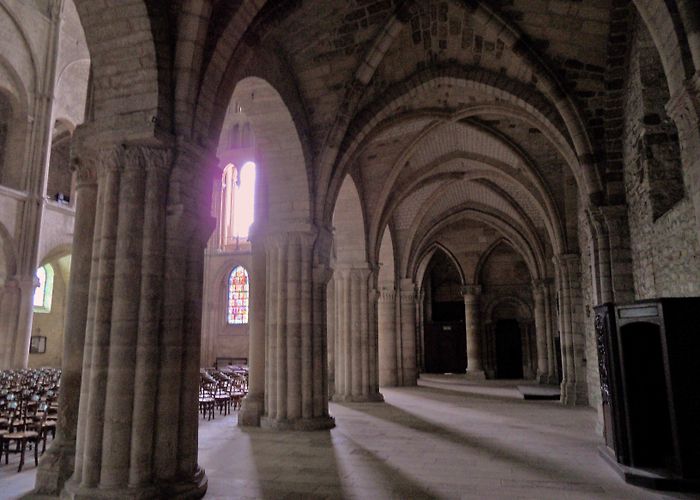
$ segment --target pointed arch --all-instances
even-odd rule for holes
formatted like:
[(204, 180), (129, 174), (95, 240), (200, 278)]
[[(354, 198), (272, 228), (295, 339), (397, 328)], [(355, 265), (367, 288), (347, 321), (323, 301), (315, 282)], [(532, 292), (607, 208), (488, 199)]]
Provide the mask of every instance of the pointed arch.
[(418, 264), (415, 269), (413, 276), (414, 282), (420, 285), (422, 283), (429, 264), (436, 252), (441, 251), (453, 265), (459, 274), (460, 284), (463, 286), (467, 285), (464, 272), (462, 267), (458, 260), (451, 250), (439, 242), (432, 242), (417, 260)]
[(345, 265), (366, 265), (367, 261), (365, 219), (360, 194), (354, 179), (349, 174), (344, 181), (338, 197), (333, 215), (334, 239), (334, 245), (337, 263)]
[(379, 269), (378, 276), (378, 288), (394, 289), (396, 281), (396, 268), (394, 243), (390, 227), (387, 225), (382, 236), (379, 251), (378, 265)]

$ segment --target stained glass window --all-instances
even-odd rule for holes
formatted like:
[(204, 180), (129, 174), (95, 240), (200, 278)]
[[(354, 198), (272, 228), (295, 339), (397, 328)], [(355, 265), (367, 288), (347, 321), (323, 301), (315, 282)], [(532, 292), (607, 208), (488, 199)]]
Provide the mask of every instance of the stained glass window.
[(45, 313), (49, 313), (51, 309), (53, 282), (53, 268), (48, 264), (41, 267), (36, 270), (36, 286), (33, 299), (34, 312)]
[(237, 266), (230, 272), (228, 283), (228, 305), (227, 318), (228, 324), (248, 324), (249, 291), (249, 280), (247, 271), (241, 266)]

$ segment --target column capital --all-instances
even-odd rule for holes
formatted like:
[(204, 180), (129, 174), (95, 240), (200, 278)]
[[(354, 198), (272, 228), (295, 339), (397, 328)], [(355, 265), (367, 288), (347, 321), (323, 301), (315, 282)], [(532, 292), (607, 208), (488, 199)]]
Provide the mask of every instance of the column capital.
[(395, 289), (393, 289), (383, 288), (379, 290), (379, 301), (382, 302), (394, 302), (396, 297), (396, 293)]
[(482, 286), (480, 285), (464, 285), (466, 286), (462, 286), (460, 290), (462, 294), (465, 298), (468, 296), (477, 296), (481, 295), (482, 291)]
[(543, 300), (544, 293), (546, 285), (545, 280), (541, 279), (536, 279), (531, 282), (532, 291), (535, 301)]
[(416, 296), (416, 292), (415, 283), (410, 279), (401, 279), (400, 284), (399, 291), (401, 299), (403, 302), (415, 300)]

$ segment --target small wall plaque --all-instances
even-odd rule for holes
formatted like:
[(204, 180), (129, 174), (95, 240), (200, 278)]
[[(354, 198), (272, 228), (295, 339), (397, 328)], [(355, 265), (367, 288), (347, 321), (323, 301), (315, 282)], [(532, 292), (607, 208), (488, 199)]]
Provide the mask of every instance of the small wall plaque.
[(38, 354), (42, 354), (46, 352), (46, 344), (47, 336), (32, 336), (30, 342), (30, 353)]

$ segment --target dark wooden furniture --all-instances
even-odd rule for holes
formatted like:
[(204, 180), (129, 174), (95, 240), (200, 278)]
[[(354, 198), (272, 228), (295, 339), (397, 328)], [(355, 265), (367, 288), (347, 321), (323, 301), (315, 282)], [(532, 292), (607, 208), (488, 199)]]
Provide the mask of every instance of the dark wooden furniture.
[(607, 304), (596, 308), (596, 323), (606, 444), (613, 452), (616, 463), (622, 466), (623, 475), (628, 482), (661, 489), (697, 490), (700, 486), (700, 393), (698, 370), (700, 363), (700, 298), (667, 298), (614, 306)]
[(619, 360), (620, 356), (618, 345), (614, 304), (608, 303), (594, 308), (595, 314), (595, 325), (601, 393), (605, 443), (610, 453), (614, 455), (617, 461), (622, 464), (629, 464), (629, 452), (626, 431), (623, 395)]

